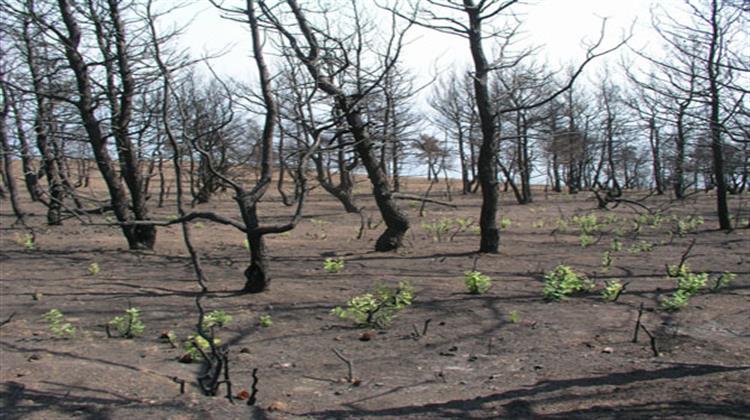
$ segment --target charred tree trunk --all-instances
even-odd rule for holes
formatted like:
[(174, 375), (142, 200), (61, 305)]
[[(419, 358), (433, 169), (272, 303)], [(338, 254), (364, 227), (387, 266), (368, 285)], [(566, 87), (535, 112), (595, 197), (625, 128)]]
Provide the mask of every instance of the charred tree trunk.
[(43, 83), (43, 76), (40, 72), (36, 48), (33, 43), (32, 36), (29, 32), (30, 21), (26, 20), (23, 25), (23, 38), (27, 64), (32, 81), (36, 108), (34, 123), (34, 130), (37, 144), (41, 157), (41, 167), (47, 180), (49, 197), (47, 201), (47, 224), (52, 225), (62, 225), (61, 207), (64, 196), (64, 189), (60, 177), (58, 165), (50, 145), (47, 128), (50, 120), (48, 100), (42, 94), (44, 88)]
[(339, 108), (344, 112), (349, 127), (355, 140), (355, 148), (366, 170), (372, 185), (374, 198), (386, 225), (386, 229), (377, 240), (375, 246), (375, 251), (384, 252), (394, 250), (400, 247), (405, 234), (409, 228), (409, 222), (404, 213), (400, 210), (388, 184), (387, 178), (375, 157), (372, 143), (359, 109), (356, 105), (352, 106), (349, 101), (352, 99), (345, 97), (338, 97)]
[(18, 191), (13, 169), (13, 156), (12, 151), (7, 134), (7, 117), (10, 111), (9, 97), (3, 75), (4, 74), (0, 74), (0, 87), (2, 90), (3, 99), (2, 108), (0, 108), (0, 152), (2, 152), (3, 168), (4, 179), (13, 212), (17, 219), (17, 222), (25, 223), (25, 215), (20, 203), (18, 195)]
[(132, 224), (132, 219), (129, 212), (127, 196), (108, 151), (106, 137), (97, 118), (91, 79), (89, 75), (88, 65), (84, 61), (79, 49), (81, 38), (81, 33), (79, 25), (72, 13), (71, 6), (68, 0), (58, 0), (61, 16), (67, 31), (67, 36), (60, 34), (61, 40), (64, 46), (66, 58), (75, 76), (77, 92), (79, 97), (75, 104), (81, 118), (94, 154), (95, 159), (109, 192), (112, 208), (118, 221), (121, 223), (121, 227), (130, 249), (152, 249), (155, 241), (155, 226), (137, 226)]
[(482, 21), (480, 15), (480, 9), (475, 5), (473, 0), (463, 0), (464, 7), (469, 19), (469, 43), (475, 71), (473, 83), (482, 137), (478, 161), (478, 176), (482, 191), (482, 203), (480, 215), (480, 225), (481, 235), (479, 251), (486, 253), (498, 253), (500, 243), (500, 233), (496, 220), (499, 204), (499, 196), (496, 158), (498, 151), (497, 139), (495, 137), (495, 121), (489, 94), (488, 79), (490, 68), (485, 55), (482, 44)]
[(19, 144), (21, 162), (25, 185), (31, 199), (34, 202), (40, 201), (42, 193), (39, 185), (37, 171), (34, 167), (29, 145), (21, 114), (17, 106), (13, 92), (8, 92), (11, 107), (13, 110), (16, 129), (16, 134)]
[(664, 194), (663, 177), (661, 163), (661, 141), (658, 128), (656, 126), (656, 121), (654, 116), (651, 116), (649, 120), (649, 137), (652, 154), (652, 167), (656, 193), (658, 195)]

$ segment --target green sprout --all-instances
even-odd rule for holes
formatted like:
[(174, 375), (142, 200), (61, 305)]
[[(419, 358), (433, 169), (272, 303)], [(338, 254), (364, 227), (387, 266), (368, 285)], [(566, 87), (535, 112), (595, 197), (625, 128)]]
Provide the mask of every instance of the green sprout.
[(323, 265), (324, 270), (330, 273), (339, 273), (343, 269), (345, 265), (345, 261), (341, 258), (326, 258)]
[(351, 319), (357, 326), (376, 328), (385, 328), (391, 323), (396, 312), (412, 304), (414, 297), (414, 288), (407, 282), (400, 282), (397, 288), (393, 289), (383, 285), (376, 288), (373, 293), (367, 293), (354, 297), (347, 302), (347, 308), (335, 307), (331, 312), (335, 315), (343, 319)]
[(690, 298), (700, 292), (706, 285), (709, 277), (707, 273), (695, 273), (691, 272), (686, 264), (682, 264), (679, 266), (667, 266), (667, 275), (677, 279), (677, 289), (672, 295), (661, 302), (662, 308), (669, 311), (676, 311), (685, 307), (688, 303)]
[[(208, 340), (199, 335), (195, 334), (187, 337), (183, 344), (185, 355), (179, 359), (188, 363), (194, 360), (202, 360), (204, 355), (210, 351), (211, 345)], [(213, 345), (217, 346), (221, 344), (221, 340), (217, 338), (213, 338)]]
[(650, 242), (641, 240), (643, 241), (641, 241), (632, 245), (628, 250), (629, 253), (634, 255), (643, 252), (649, 252), (653, 251), (654, 247), (654, 244)]
[(610, 281), (605, 281), (605, 287), (602, 293), (602, 297), (606, 300), (610, 302), (616, 301), (624, 290), (624, 285), (618, 280), (612, 280)]
[(512, 223), (511, 221), (512, 220), (507, 217), (503, 216), (504, 217), (501, 217), (499, 225), (500, 227), (500, 229), (504, 230), (510, 227)]
[(712, 286), (712, 291), (716, 291), (721, 288), (726, 287), (736, 278), (736, 274), (731, 272), (724, 272), (717, 278), (713, 287)]
[(202, 325), (205, 330), (209, 330), (215, 327), (224, 327), (232, 321), (232, 316), (227, 314), (222, 310), (214, 310), (204, 316)]
[(465, 285), (468, 290), (470, 294), (482, 294), (486, 292), (490, 289), (492, 281), (490, 277), (481, 273), (477, 271), (469, 271), (465, 273), (464, 280)]
[(131, 307), (125, 310), (125, 316), (115, 316), (106, 326), (108, 336), (111, 336), (110, 327), (114, 327), (115, 330), (120, 337), (131, 339), (136, 337), (142, 334), (145, 328), (145, 326), (140, 318), (140, 309)]
[(92, 276), (96, 276), (100, 271), (100, 267), (97, 262), (93, 262), (89, 265), (88, 270), (89, 274)]
[(33, 251), (35, 248), (35, 238), (33, 234), (16, 234), (16, 243), (23, 247), (27, 251)]
[(509, 314), (509, 318), (511, 323), (518, 323), (520, 320), (520, 316), (517, 310), (511, 310)]
[(595, 238), (592, 236), (585, 234), (581, 234), (579, 237), (580, 247), (585, 248), (595, 243)]
[(265, 314), (259, 316), (259, 322), (261, 326), (261, 327), (266, 328), (272, 327), (273, 323), (271, 315)]
[(570, 267), (563, 265), (559, 265), (551, 272), (545, 274), (545, 283), (543, 289), (543, 295), (548, 300), (560, 300), (568, 296), (581, 292), (591, 290), (594, 286), (584, 275), (580, 275), (574, 272)]
[(59, 338), (71, 338), (76, 334), (76, 329), (68, 322), (66, 322), (65, 318), (61, 311), (57, 309), (50, 309), (42, 318), (49, 322), (49, 329), (52, 333), (54, 335)]
[(575, 225), (577, 225), (585, 235), (590, 235), (597, 232), (600, 227), (598, 223), (597, 217), (594, 213), (582, 216), (573, 216), (570, 221)]
[(611, 267), (613, 261), (612, 252), (611, 250), (607, 250), (603, 252), (601, 264), (602, 268), (606, 271)]
[(423, 222), (421, 225), (424, 230), (432, 235), (433, 241), (438, 242), (442, 242), (445, 236), (453, 227), (453, 221), (449, 218), (443, 218), (430, 222)]

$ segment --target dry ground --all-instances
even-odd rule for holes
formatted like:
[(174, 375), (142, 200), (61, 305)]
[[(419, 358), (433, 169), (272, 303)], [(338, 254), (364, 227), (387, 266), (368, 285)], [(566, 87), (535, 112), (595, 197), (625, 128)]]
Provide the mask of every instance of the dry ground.
[[(194, 381), (201, 365), (176, 362), (182, 351), (158, 339), (161, 332), (172, 329), (182, 339), (193, 332), (197, 317), (193, 301), (198, 289), (177, 227), (160, 228), (155, 252), (130, 252), (116, 227), (83, 225), (71, 218), (62, 227), (46, 228), (42, 208), (29, 203), (38, 240), (33, 251), (20, 246), (7, 200), (0, 211), (0, 321), (15, 316), (0, 329), (0, 417), (5, 419), (98, 418), (218, 418), (749, 418), (750, 401), (750, 229), (726, 233), (714, 231), (713, 198), (700, 192), (680, 204), (652, 196), (644, 201), (650, 208), (665, 208), (665, 214), (702, 216), (707, 223), (683, 237), (669, 235), (674, 223), (642, 228), (637, 237), (630, 233), (635, 210), (624, 205), (610, 212), (596, 210), (591, 195), (537, 194), (534, 204), (517, 206), (509, 194), (503, 195), (502, 214), (512, 222), (503, 232), (501, 254), (479, 256), (475, 267), (495, 280), (488, 294), (467, 295), (462, 277), (475, 263), (478, 234), (465, 231), (439, 243), (419, 224), (447, 217), (478, 217), (479, 197), (454, 196), (455, 209), (428, 204), (426, 216), (419, 220), (415, 206), (404, 203), (413, 223), (405, 249), (395, 254), (371, 252), (382, 225), (356, 240), (359, 216), (345, 214), (332, 199), (316, 189), (307, 208), (305, 221), (289, 235), (268, 239), (274, 278), (270, 291), (257, 295), (238, 295), (248, 258), (240, 232), (210, 223), (193, 224), (194, 239), (208, 272), (210, 293), (204, 305), (228, 312), (234, 320), (217, 334), (229, 345), (234, 394), (250, 386), (252, 368), (259, 368), (259, 397), (255, 407), (200, 395)], [(379, 284), (394, 284), (407, 279), (416, 289), (416, 302), (397, 316), (390, 328), (375, 332), (371, 341), (359, 341), (364, 331), (330, 314), (331, 309)], [(665, 264), (675, 264), (693, 239), (697, 240), (688, 260), (691, 269), (716, 275), (727, 270), (737, 274), (735, 281), (717, 293), (700, 293), (683, 310), (672, 314), (659, 309), (659, 301), (675, 290), (675, 281), (665, 277)], [(541, 295), (544, 273), (564, 263), (596, 280), (598, 291), (559, 302), (546, 302)], [(594, 212), (601, 220), (613, 213), (619, 221), (603, 227), (593, 246), (581, 248), (577, 228), (557, 229), (557, 219)], [(147, 330), (135, 340), (106, 338), (103, 325), (130, 305), (140, 308)], [(74, 339), (55, 338), (41, 316), (52, 308), (60, 309), (79, 332)], [(631, 343), (637, 310), (644, 303), (643, 322), (656, 337), (661, 355), (655, 358), (646, 337)], [(616, 303), (605, 302), (598, 293), (604, 280), (616, 278), (631, 284)], [(624, 246), (607, 272), (601, 267), (602, 253), (609, 248), (619, 226)], [(271, 196), (261, 210), (273, 222), (292, 212)], [(321, 268), (324, 258), (338, 255), (346, 261), (342, 272), (332, 275)], [(234, 204), (227, 195), (204, 207), (234, 216)], [(352, 360), (357, 384), (346, 383), (347, 367), (331, 352), (334, 347)], [(644, 240), (654, 245), (653, 251), (629, 253), (627, 249)], [(262, 313), (272, 316), (273, 326), (263, 329), (257, 320)], [(167, 208), (154, 210), (154, 218), (166, 219), (176, 211)], [(732, 197), (732, 209), (748, 207), (746, 197)], [(373, 211), (363, 183), (359, 200)], [(102, 270), (95, 276), (88, 273), (89, 264), (96, 261)], [(413, 336), (430, 319), (427, 335)], [(188, 381), (182, 396), (175, 378)], [(415, 192), (424, 188), (412, 180), (408, 188)]]

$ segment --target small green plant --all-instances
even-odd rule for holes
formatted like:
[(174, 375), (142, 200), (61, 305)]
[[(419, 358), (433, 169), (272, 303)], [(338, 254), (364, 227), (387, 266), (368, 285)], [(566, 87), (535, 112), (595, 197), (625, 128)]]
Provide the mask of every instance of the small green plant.
[(602, 297), (606, 300), (612, 302), (617, 300), (624, 289), (624, 287), (619, 280), (612, 280), (610, 281), (605, 281), (605, 287), (602, 293)]
[(242, 245), (244, 249), (249, 250), (250, 248), (249, 240), (247, 239), (243, 239)]
[(354, 297), (348, 301), (346, 310), (340, 307), (333, 308), (331, 313), (343, 319), (349, 319), (359, 326), (377, 328), (386, 328), (391, 322), (396, 312), (412, 304), (414, 297), (414, 288), (407, 282), (400, 282), (397, 288), (390, 288), (384, 285), (376, 288), (373, 292)]
[(736, 274), (731, 272), (724, 272), (716, 278), (714, 285), (711, 290), (713, 291), (717, 291), (721, 288), (726, 287), (736, 278)]
[(606, 271), (611, 267), (613, 261), (612, 252), (611, 250), (606, 250), (602, 255), (602, 259), (601, 264), (602, 268)]
[(100, 267), (97, 262), (93, 262), (89, 265), (88, 270), (88, 271), (91, 276), (95, 276), (101, 271), (100, 268)]
[(595, 242), (595, 238), (592, 236), (585, 234), (581, 234), (579, 237), (580, 247), (585, 248), (591, 245)]
[(69, 322), (66, 322), (65, 318), (61, 311), (57, 309), (51, 309), (42, 317), (50, 324), (49, 329), (52, 334), (59, 338), (71, 338), (75, 336), (76, 330)]
[(678, 266), (676, 265), (671, 265), (667, 266), (666, 270), (668, 277), (673, 278), (681, 277), (687, 275), (689, 272), (689, 267), (684, 263)]
[(455, 229), (453, 233), (449, 239), (451, 241), (460, 233), (468, 231), (473, 228), (474, 220), (470, 218), (456, 218), (453, 223)]
[(112, 326), (119, 336), (119, 337), (131, 339), (136, 337), (142, 334), (145, 328), (144, 324), (140, 318), (140, 310), (137, 308), (131, 307), (125, 310), (125, 316), (117, 316), (107, 323), (107, 333), (109, 337), (111, 334), (111, 328)]
[(662, 301), (661, 305), (665, 310), (672, 311), (676, 311), (685, 307), (688, 303), (690, 298), (695, 295), (706, 286), (709, 277), (707, 273), (693, 273), (685, 263), (678, 266), (667, 266), (667, 275), (677, 279), (677, 290), (668, 298)]
[(604, 219), (603, 223), (608, 225), (613, 224), (618, 222), (618, 217), (614, 214), (608, 214)]
[(517, 310), (512, 310), (509, 314), (509, 318), (511, 323), (518, 323), (520, 320), (520, 316)]
[(443, 218), (430, 222), (423, 222), (421, 225), (424, 230), (432, 235), (433, 241), (438, 242), (442, 242), (445, 236), (453, 227), (453, 221), (448, 218)]
[(700, 290), (706, 286), (708, 279), (708, 273), (696, 273), (688, 272), (688, 273), (677, 278), (678, 284), (678, 289), (686, 291), (690, 296), (697, 294)]
[(682, 237), (689, 233), (696, 231), (700, 226), (704, 224), (704, 219), (699, 216), (687, 216), (686, 218), (677, 218), (677, 234)]
[(544, 219), (540, 219), (534, 222), (533, 221), (532, 227), (537, 229), (542, 228), (545, 226), (545, 221)]
[(323, 265), (324, 270), (330, 273), (339, 273), (344, 267), (345, 263), (342, 258), (326, 258)]
[(203, 229), (205, 227), (204, 223), (200, 222), (196, 222), (194, 226), (197, 229)]
[(502, 216), (499, 222), (500, 229), (504, 230), (510, 227), (512, 223), (511, 219), (508, 218), (508, 217)]
[[(183, 346), (185, 353), (180, 359), (182, 361), (191, 362), (194, 360), (202, 360), (204, 354), (210, 352), (211, 346), (208, 340), (197, 334), (186, 337), (188, 338), (183, 342)], [(221, 344), (221, 340), (217, 338), (212, 338), (214, 346), (217, 346)]]
[(35, 239), (34, 235), (26, 233), (27, 234), (16, 234), (16, 243), (21, 246), (27, 251), (33, 251), (35, 248)]
[(261, 326), (261, 327), (266, 328), (272, 327), (273, 323), (271, 315), (265, 314), (259, 316), (259, 322)]
[(623, 245), (621, 241), (619, 239), (615, 238), (611, 241), (610, 250), (613, 252), (618, 252), (622, 250), (623, 249)]
[(169, 330), (162, 333), (160, 339), (169, 343), (173, 348), (177, 348), (178, 346), (178, 338), (175, 332), (171, 330)]
[(227, 314), (222, 310), (214, 310), (204, 316), (203, 321), (203, 327), (205, 330), (209, 330), (215, 327), (223, 327), (229, 324), (232, 320), (232, 316)]
[(653, 251), (654, 247), (654, 244), (650, 242), (641, 240), (637, 243), (632, 245), (628, 250), (629, 253), (634, 255), (643, 252), (649, 252)]
[(486, 292), (490, 289), (492, 281), (490, 277), (481, 273), (477, 271), (469, 271), (465, 273), (464, 280), (465, 285), (468, 290), (470, 294), (482, 294)]
[(683, 290), (676, 290), (672, 295), (672, 296), (662, 301), (661, 304), (662, 308), (668, 311), (677, 311), (685, 307), (688, 303), (691, 296), (687, 292)]
[(551, 300), (559, 300), (576, 293), (591, 290), (594, 286), (584, 275), (580, 275), (574, 272), (570, 267), (563, 265), (559, 265), (551, 272), (545, 274), (545, 283), (543, 289), (543, 294), (546, 299)]
[(600, 227), (598, 223), (597, 216), (592, 213), (587, 215), (581, 216), (572, 216), (571, 221), (574, 225), (578, 226), (585, 235), (590, 235), (597, 232)]

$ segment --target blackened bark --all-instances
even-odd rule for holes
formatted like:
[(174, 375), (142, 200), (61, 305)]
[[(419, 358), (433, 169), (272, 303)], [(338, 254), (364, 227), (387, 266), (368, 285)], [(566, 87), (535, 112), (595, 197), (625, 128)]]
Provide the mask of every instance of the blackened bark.
[(18, 222), (25, 223), (25, 215), (20, 203), (18, 195), (18, 191), (13, 169), (13, 156), (7, 134), (7, 117), (10, 111), (9, 96), (6, 88), (5, 81), (1, 77), (5, 75), (0, 75), (0, 85), (2, 89), (3, 99), (2, 107), (0, 110), (0, 149), (3, 159), (3, 171), (5, 183), (13, 212)]
[(33, 43), (32, 36), (29, 32), (30, 22), (26, 19), (23, 24), (23, 36), (26, 61), (32, 81), (36, 109), (34, 121), (34, 129), (37, 147), (41, 156), (41, 165), (48, 184), (49, 201), (47, 199), (47, 224), (52, 225), (62, 225), (61, 208), (64, 197), (64, 189), (60, 177), (59, 168), (49, 141), (47, 125), (50, 121), (49, 110), (50, 105), (42, 93), (44, 88), (43, 83), (43, 77), (40, 73), (36, 48)]
[(489, 93), (488, 84), (489, 66), (482, 45), (482, 22), (479, 8), (475, 5), (473, 0), (463, 0), (464, 7), (469, 19), (469, 43), (475, 70), (473, 82), (482, 135), (482, 142), (480, 148), (478, 162), (478, 176), (482, 191), (482, 203), (480, 215), (480, 223), (481, 235), (479, 251), (487, 253), (495, 253), (499, 252), (500, 232), (497, 226), (496, 216), (498, 211), (499, 196), (496, 159), (498, 151), (497, 139), (495, 137), (495, 118), (493, 114)]
[(269, 288), (271, 280), (263, 235), (252, 231), (260, 225), (257, 214), (257, 205), (270, 184), (272, 175), (272, 149), (274, 132), (278, 118), (278, 106), (271, 90), (271, 83), (269, 73), (262, 50), (262, 44), (258, 22), (255, 13), (255, 5), (253, 0), (246, 0), (246, 12), (252, 35), (253, 56), (258, 70), (265, 109), (264, 125), (260, 142), (260, 178), (251, 192), (237, 191), (238, 195), (237, 200), (247, 231), (246, 235), (251, 253), (251, 262), (245, 272), (246, 283), (243, 290), (248, 293), (261, 293)]
[(405, 214), (401, 211), (392, 195), (386, 176), (375, 157), (372, 143), (359, 109), (356, 105), (352, 106), (349, 102), (352, 98), (338, 97), (339, 106), (345, 114), (347, 122), (355, 140), (356, 150), (366, 170), (372, 185), (374, 198), (386, 225), (386, 229), (376, 241), (375, 250), (381, 252), (385, 252), (397, 249), (401, 246), (405, 234), (409, 228), (409, 222)]
[(723, 30), (718, 24), (718, 0), (711, 0), (711, 37), (707, 61), (707, 67), (709, 86), (709, 104), (710, 110), (709, 125), (713, 163), (713, 174), (715, 179), (717, 203), (717, 212), (721, 230), (731, 230), (731, 222), (728, 209), (726, 177), (724, 171), (724, 159), (723, 142), (721, 136), (722, 127), (720, 119), (720, 97), (718, 80), (720, 68), (717, 58), (719, 45), (719, 32)]

